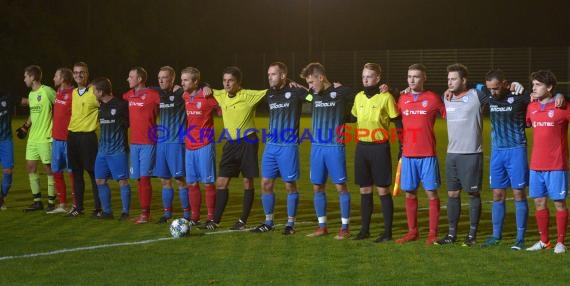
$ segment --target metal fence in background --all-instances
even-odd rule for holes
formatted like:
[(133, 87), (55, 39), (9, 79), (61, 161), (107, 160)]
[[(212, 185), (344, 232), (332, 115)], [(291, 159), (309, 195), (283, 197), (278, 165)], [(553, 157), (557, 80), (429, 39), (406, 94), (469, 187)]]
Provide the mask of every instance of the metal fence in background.
[(447, 85), (447, 77), (446, 66), (453, 63), (461, 63), (467, 66), (469, 70), (469, 80), (473, 82), (483, 82), (485, 73), (494, 68), (501, 68), (509, 80), (522, 82), (526, 87), (530, 88), (529, 76), (531, 72), (541, 69), (549, 69), (555, 73), (559, 82), (558, 90), (567, 94), (570, 93), (570, 47), (525, 47), (521, 48), (492, 48), (470, 49), (436, 49), (349, 51), (323, 51), (310, 57), (307, 53), (299, 52), (273, 52), (242, 54), (234, 54), (231, 62), (241, 68), (244, 74), (246, 86), (259, 87), (265, 87), (267, 83), (266, 74), (268, 65), (274, 61), (283, 61), (289, 66), (289, 77), (304, 84), (304, 81), (298, 77), (300, 71), (308, 62), (319, 61), (325, 66), (329, 79), (357, 88), (361, 86), (361, 70), (363, 65), (368, 62), (379, 63), (383, 70), (383, 80), (396, 88), (403, 88), (407, 87), (406, 78), (408, 66), (415, 63), (423, 63), (428, 69), (426, 88), (439, 92), (443, 91)]

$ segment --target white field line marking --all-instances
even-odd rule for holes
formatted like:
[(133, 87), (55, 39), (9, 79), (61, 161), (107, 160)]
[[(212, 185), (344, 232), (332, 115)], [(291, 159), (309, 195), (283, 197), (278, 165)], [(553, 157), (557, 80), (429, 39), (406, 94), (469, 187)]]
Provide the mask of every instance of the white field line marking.
[[(115, 247), (136, 245), (147, 244), (156, 242), (170, 240), (175, 239), (171, 237), (167, 237), (165, 238), (151, 239), (147, 240), (131, 242), (116, 243), (110, 244), (104, 244), (91, 246), (72, 248), (63, 249), (51, 251), (19, 255), (8, 256), (4, 256), (0, 257), (0, 261), (17, 259), (24, 258), (30, 258), (44, 256), (48, 256), (60, 254), (64, 253), (84, 251), (107, 248)], [(240, 230), (228, 230), (212, 232), (207, 232), (204, 234), (224, 234), (236, 232), (241, 232), (253, 229), (251, 228), (248, 229), (239, 231)], [(306, 224), (314, 224), (314, 222), (296, 222), (295, 225)], [(274, 225), (277, 227), (283, 226), (285, 224)]]
[(131, 242), (118, 243), (97, 245), (91, 246), (82, 247), (65, 249), (56, 250), (52, 251), (28, 254), (21, 255), (7, 256), (0, 257), (0, 261), (4, 260), (8, 260), (22, 258), (29, 258), (43, 256), (47, 256), (59, 254), (63, 253), (74, 252), (89, 250), (122, 246), (136, 245), (153, 243), (155, 242), (175, 239), (171, 237), (166, 238), (162, 238)]

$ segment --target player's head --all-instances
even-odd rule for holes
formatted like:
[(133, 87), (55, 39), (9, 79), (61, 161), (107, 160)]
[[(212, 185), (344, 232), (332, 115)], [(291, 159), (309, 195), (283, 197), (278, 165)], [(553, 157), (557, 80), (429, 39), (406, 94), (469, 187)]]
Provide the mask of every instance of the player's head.
[(73, 77), (78, 86), (82, 87), (86, 87), (88, 83), (89, 73), (88, 69), (88, 65), (84, 62), (78, 62), (73, 65)]
[(305, 67), (301, 70), (300, 77), (306, 80), (307, 83), (312, 92), (318, 93), (324, 89), (325, 85), (328, 81), (326, 75), (326, 71), (323, 65), (319, 63), (315, 62), (314, 63), (310, 63)]
[(532, 96), (537, 99), (541, 100), (548, 97), (552, 97), (552, 93), (555, 88), (557, 84), (557, 80), (555, 75), (549, 70), (540, 70), (531, 74), (530, 78), (532, 82)]
[(242, 75), (241, 71), (238, 67), (234, 66), (228, 66), (230, 67), (226, 67), (223, 71), (223, 81), (224, 89), (230, 94), (235, 95), (241, 88)]
[(448, 78), (448, 87), (451, 92), (458, 93), (463, 91), (466, 89), (467, 83), (468, 72), (467, 67), (461, 64), (458, 63), (447, 66)]
[(162, 90), (170, 90), (173, 88), (176, 75), (175, 69), (170, 66), (164, 66), (159, 69), (158, 78), (159, 85)]
[(425, 65), (418, 63), (409, 66), (407, 74), (407, 82), (410, 89), (414, 92), (419, 92), (423, 91), (424, 87), (424, 84), (427, 78), (426, 75), (427, 69)]
[(111, 82), (108, 78), (102, 77), (96, 79), (91, 83), (94, 89), (93, 91), (95, 96), (100, 100), (112, 96), (112, 86)]
[(68, 85), (72, 85), (74, 80), (73, 76), (73, 72), (68, 68), (58, 68), (55, 73), (54, 76), (53, 80), (54, 82), (54, 86), (57, 88), (61, 86), (64, 83)]
[(493, 69), (486, 74), (485, 79), (485, 83), (487, 88), (490, 92), (493, 97), (499, 99), (503, 98), (509, 93), (508, 83), (502, 70), (498, 69)]
[(24, 81), (27, 87), (31, 88), (34, 82), (40, 83), (42, 79), (42, 68), (36, 65), (29, 65), (31, 66), (27, 66), (24, 70)]
[(362, 75), (362, 83), (364, 87), (370, 87), (378, 85), (380, 81), (381, 77), (381, 68), (379, 64), (373, 63), (367, 63), (363, 66)]
[(200, 81), (200, 72), (197, 68), (191, 67), (185, 67), (181, 72), (181, 84), (184, 91), (188, 92), (192, 92), (197, 89), (199, 81)]
[(129, 88), (139, 88), (144, 87), (147, 79), (148, 75), (145, 69), (137, 66), (130, 69), (127, 81), (129, 85)]
[(268, 80), (270, 88), (274, 89), (281, 88), (286, 84), (287, 78), (288, 69), (286, 65), (284, 63), (280, 62), (274, 62), (269, 65), (269, 66), (267, 74), (268, 74)]

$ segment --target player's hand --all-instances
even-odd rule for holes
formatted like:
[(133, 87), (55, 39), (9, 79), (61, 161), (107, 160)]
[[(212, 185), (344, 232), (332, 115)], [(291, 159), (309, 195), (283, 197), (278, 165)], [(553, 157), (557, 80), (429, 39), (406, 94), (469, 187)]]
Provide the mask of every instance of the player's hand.
[(289, 81), (289, 82), (288, 86), (292, 88), (304, 88), (303, 86), (298, 83), (294, 81)]
[(512, 82), (510, 85), (510, 90), (513, 94), (518, 95), (522, 94), (524, 91), (524, 86), (518, 82)]
[(445, 91), (444, 94), (444, 99), (448, 101), (450, 101), (454, 95), (454, 93), (449, 89)]
[(202, 92), (205, 97), (208, 97), (212, 95), (212, 90), (209, 86), (206, 86), (202, 87)]
[(20, 104), (23, 106), (27, 106), (29, 105), (29, 101), (28, 98), (23, 97), (21, 100)]
[(16, 130), (16, 134), (19, 139), (25, 139), (28, 133), (29, 129), (30, 126), (25, 123), (21, 126), (21, 127)]
[(566, 105), (566, 103), (564, 95), (560, 93), (557, 93), (555, 96), (555, 106), (556, 108), (560, 108)]
[(334, 89), (335, 88), (337, 88), (342, 86), (342, 83), (338, 82), (333, 82)]
[(387, 84), (383, 84), (379, 86), (379, 89), (381, 93), (384, 93), (389, 91), (389, 86)]
[(407, 87), (407, 88), (401, 91), (400, 94), (407, 94), (412, 92), (410, 91), (412, 91), (410, 87)]
[(175, 92), (182, 88), (182, 87), (178, 85), (174, 85), (173, 90)]

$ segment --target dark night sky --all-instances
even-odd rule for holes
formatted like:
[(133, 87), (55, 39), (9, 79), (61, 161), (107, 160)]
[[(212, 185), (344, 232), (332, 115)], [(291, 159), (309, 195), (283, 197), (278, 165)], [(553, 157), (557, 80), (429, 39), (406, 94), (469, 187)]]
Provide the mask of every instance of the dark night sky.
[(320, 0), (252, 0), (246, 1), (230, 0), (187, 1), (180, 0), (160, 1), (110, 0), (93, 1), (81, 0), (30, 0), (26, 1), (0, 0), (0, 57), (2, 85), (19, 93), (25, 91), (22, 80), (23, 68), (30, 64), (40, 64), (46, 72), (44, 82), (51, 84), (52, 71), (61, 66), (69, 66), (76, 61), (83, 60), (89, 63), (95, 75), (109, 75), (113, 81), (123, 82), (130, 66), (139, 65), (147, 67), (152, 76), (156, 68), (169, 63), (179, 69), (189, 64), (203, 68), (206, 74), (214, 74), (207, 68), (231, 65), (226, 61), (234, 54), (270, 52), (274, 53), (297, 52), (317, 54), (324, 50), (432, 49), (437, 48), (480, 48), (558, 46), (570, 46), (570, 38), (567, 1), (559, 0), (527, 1), (480, 1), (402, 0), (398, 1)]

